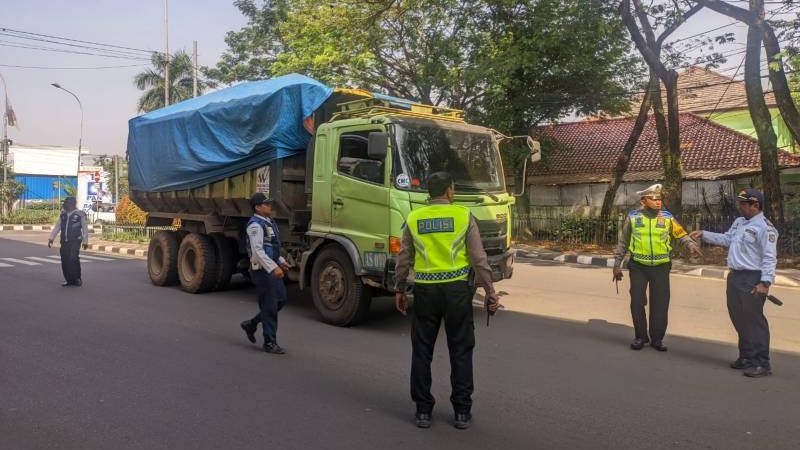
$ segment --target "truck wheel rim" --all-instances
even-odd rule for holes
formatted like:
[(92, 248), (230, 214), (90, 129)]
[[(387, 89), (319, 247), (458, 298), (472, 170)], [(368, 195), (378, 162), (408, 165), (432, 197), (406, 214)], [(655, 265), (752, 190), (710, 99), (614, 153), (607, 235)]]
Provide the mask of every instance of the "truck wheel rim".
[(320, 297), (328, 309), (335, 310), (340, 308), (343, 304), (345, 289), (345, 281), (344, 272), (341, 266), (335, 263), (331, 263), (325, 267), (320, 276), (319, 291)]

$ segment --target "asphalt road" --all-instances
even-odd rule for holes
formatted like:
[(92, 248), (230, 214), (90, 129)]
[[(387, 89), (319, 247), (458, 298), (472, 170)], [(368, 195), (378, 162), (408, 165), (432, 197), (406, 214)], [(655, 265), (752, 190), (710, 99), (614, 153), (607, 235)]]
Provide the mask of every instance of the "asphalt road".
[[(284, 356), (267, 355), (245, 340), (237, 324), (257, 311), (253, 288), (239, 282), (232, 291), (194, 296), (173, 288), (157, 288), (148, 283), (144, 261), (96, 254), (111, 261), (93, 260), (83, 265), (83, 288), (62, 288), (59, 265), (33, 259), (57, 255), (57, 249), (0, 238), (0, 313), (0, 449), (369, 449), (598, 449), (800, 449), (800, 315), (798, 290), (775, 290), (788, 306), (768, 310), (781, 348), (773, 352), (774, 377), (752, 380), (726, 366), (736, 354), (724, 311), (723, 283), (684, 277), (673, 277), (673, 305), (667, 353), (627, 350), (633, 332), (626, 322), (627, 300), (613, 293), (608, 270), (518, 264), (514, 279), (498, 287), (510, 294), (502, 299), (507, 306), (486, 329), (484, 314), (476, 309), (474, 426), (462, 432), (451, 427), (447, 352), (441, 336), (434, 363), (434, 393), (439, 400), (431, 430), (417, 430), (412, 424), (413, 407), (408, 392), (410, 353), (409, 320), (395, 313), (389, 299), (375, 300), (369, 324), (354, 328), (337, 328), (319, 323), (309, 297), (290, 288), (290, 304), (280, 315), (279, 342), (290, 352)], [(36, 265), (16, 263), (2, 258), (41, 263)]]

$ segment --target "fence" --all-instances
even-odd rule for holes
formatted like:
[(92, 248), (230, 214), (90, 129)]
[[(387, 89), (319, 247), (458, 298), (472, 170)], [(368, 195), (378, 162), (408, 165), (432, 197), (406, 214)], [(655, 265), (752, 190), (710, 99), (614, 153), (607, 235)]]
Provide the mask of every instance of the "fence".
[[(598, 217), (583, 217), (572, 215), (545, 216), (538, 214), (514, 214), (512, 225), (512, 236), (514, 240), (534, 242), (546, 245), (553, 244), (561, 246), (613, 248), (618, 239), (618, 231), (624, 222), (624, 215), (620, 214), (613, 216), (608, 222), (601, 222)], [(778, 250), (779, 256), (792, 259), (800, 258), (800, 219), (793, 219), (785, 223), (779, 231)], [(695, 214), (686, 218), (684, 224), (687, 231), (702, 230), (725, 233), (730, 227), (737, 216)]]
[(115, 240), (148, 241), (152, 238), (155, 233), (162, 230), (167, 230), (172, 231), (178, 228), (172, 226), (152, 227), (147, 227), (143, 225), (135, 224), (129, 224), (111, 223), (102, 226), (102, 237), (106, 239)]

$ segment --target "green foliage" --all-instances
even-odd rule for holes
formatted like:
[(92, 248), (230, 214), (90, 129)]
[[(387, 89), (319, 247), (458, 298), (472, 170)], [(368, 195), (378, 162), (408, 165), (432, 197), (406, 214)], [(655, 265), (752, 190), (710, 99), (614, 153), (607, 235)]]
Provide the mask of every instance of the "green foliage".
[(250, 0), (233, 2), (249, 20), (242, 30), (229, 33), (226, 39), (229, 48), (215, 68), (205, 72), (211, 77), (228, 83), (300, 72), (330, 84), (365, 88), (436, 105), (445, 105), (466, 110), (469, 118), (508, 132), (523, 134), (540, 121), (556, 119), (570, 112), (591, 113), (603, 110), (616, 113), (629, 107), (625, 92), (637, 80), (639, 67), (628, 55), (631, 46), (613, 7), (603, 0), (493, 0), (488, 2), (475, 0), (336, 0), (322, 3), (313, 0), (267, 1), (260, 6)]
[[(134, 76), (134, 83), (138, 90), (145, 91), (137, 103), (137, 111), (142, 112), (147, 112), (164, 107), (164, 82), (167, 59), (163, 53), (153, 53), (151, 57), (152, 67)], [(169, 97), (171, 105), (193, 97), (193, 79), (192, 75), (193, 67), (191, 56), (184, 51), (178, 51), (169, 58), (169, 74), (170, 78)], [(214, 84), (204, 79), (198, 79), (198, 93), (201, 94)]]
[(598, 217), (567, 217), (560, 221), (557, 230), (554, 231), (555, 238), (560, 241), (575, 242), (590, 242), (595, 238), (597, 228), (602, 227), (604, 231), (603, 236), (606, 242), (612, 242), (616, 241), (618, 233), (616, 220), (611, 220), (607, 223), (601, 223)]
[[(106, 231), (104, 230), (101, 236), (102, 240), (118, 242), (145, 243), (149, 242), (150, 238), (147, 236), (146, 232), (139, 233), (135, 232), (120, 232)], [(145, 230), (143, 227), (143, 231)]]
[(12, 179), (9, 179), (3, 182), (0, 182), (0, 205), (2, 205), (4, 211), (10, 211), (14, 203), (24, 192), (26, 188), (25, 185)]
[(62, 204), (60, 202), (53, 200), (55, 201), (45, 201), (33, 203), (31, 202), (27, 204), (25, 209), (39, 211), (60, 211)]
[(60, 212), (54, 212), (50, 210), (24, 209), (19, 209), (10, 212), (6, 217), (1, 220), (4, 224), (54, 224)]

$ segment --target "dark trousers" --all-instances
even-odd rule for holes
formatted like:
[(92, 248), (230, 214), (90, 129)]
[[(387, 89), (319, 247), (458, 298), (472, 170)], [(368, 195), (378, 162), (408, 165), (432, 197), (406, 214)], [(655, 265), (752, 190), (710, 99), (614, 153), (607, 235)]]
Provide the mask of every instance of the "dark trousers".
[(649, 292), (650, 311), (649, 324), (649, 337), (652, 342), (662, 341), (667, 329), (670, 292), (669, 274), (671, 269), (671, 263), (649, 266), (632, 261), (629, 264), (631, 310), (636, 338), (648, 339), (648, 325), (645, 307), (648, 303), (648, 286)]
[(251, 281), (255, 284), (259, 304), (260, 312), (253, 317), (250, 321), (252, 325), (256, 326), (260, 323), (262, 323), (264, 343), (270, 342), (277, 343), (278, 312), (283, 308), (287, 301), (287, 295), (285, 285), (282, 279), (278, 278), (264, 270), (250, 270)]
[(431, 373), (431, 364), (436, 340), (442, 320), (444, 322), (450, 359), (452, 392), (450, 400), (456, 413), (469, 413), (472, 405), (471, 395), (474, 391), (472, 357), (475, 344), (472, 301), (473, 294), (467, 281), (431, 284), (415, 284), (411, 334), (412, 344), (411, 399), (416, 403), (418, 412), (431, 412), (436, 401), (430, 391), (432, 382)]
[(64, 278), (67, 283), (74, 283), (81, 278), (81, 269), (79, 256), (81, 241), (71, 241), (67, 242), (62, 242), (60, 248), (60, 252), (62, 271)]
[(766, 298), (762, 296), (756, 296), (751, 293), (755, 285), (761, 281), (761, 271), (737, 271), (731, 270), (727, 279), (727, 302), (730, 318), (738, 334), (739, 357), (748, 359), (757, 364), (770, 369), (769, 350), (770, 335), (768, 323), (763, 311)]

